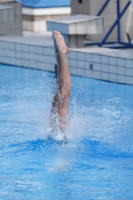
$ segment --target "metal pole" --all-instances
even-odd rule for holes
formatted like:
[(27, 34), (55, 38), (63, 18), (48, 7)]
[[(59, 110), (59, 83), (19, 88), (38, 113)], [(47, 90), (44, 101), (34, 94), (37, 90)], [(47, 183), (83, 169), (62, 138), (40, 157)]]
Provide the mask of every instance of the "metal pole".
[(117, 14), (118, 22), (117, 31), (118, 43), (122, 42), (121, 41), (121, 25), (119, 17), (120, 15), (120, 0), (118, 0), (116, 1), (117, 7)]
[(111, 0), (106, 0), (102, 7), (98, 13), (97, 16), (100, 16), (101, 14), (104, 10), (110, 1)]

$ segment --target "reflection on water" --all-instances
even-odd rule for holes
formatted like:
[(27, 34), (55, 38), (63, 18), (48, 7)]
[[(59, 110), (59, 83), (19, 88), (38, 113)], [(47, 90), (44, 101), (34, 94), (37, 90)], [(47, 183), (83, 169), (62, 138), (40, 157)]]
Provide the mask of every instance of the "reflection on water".
[(72, 91), (69, 108), (71, 122), (67, 134), (67, 143), (59, 142), (51, 138), (48, 139), (49, 132), (47, 128), (53, 95), (55, 90), (55, 83), (54, 74), (41, 71), (10, 67), (0, 65), (0, 125), (1, 129), (0, 136), (0, 161), (1, 165), (0, 172), (0, 199), (27, 199), (51, 200), (52, 199), (62, 200), (69, 199), (100, 199), (133, 199), (132, 180), (133, 182), (133, 139), (132, 135), (133, 125), (132, 121), (133, 117), (133, 87), (124, 85), (110, 83), (77, 77), (72, 77)]

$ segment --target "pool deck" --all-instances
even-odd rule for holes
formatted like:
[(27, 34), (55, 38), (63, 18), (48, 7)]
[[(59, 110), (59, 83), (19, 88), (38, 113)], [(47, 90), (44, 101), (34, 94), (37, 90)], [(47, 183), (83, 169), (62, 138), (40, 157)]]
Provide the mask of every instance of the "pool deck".
[[(81, 76), (103, 80), (108, 81), (133, 85), (133, 49), (117, 49), (101, 48), (94, 46), (88, 46), (90, 47), (70, 49), (70, 53), (68, 55), (68, 61), (70, 69), (70, 72), (72, 75)], [(0, 36), (0, 63), (14, 65), (23, 67), (34, 68), (42, 70), (54, 71), (56, 62), (53, 45), (52, 33), (48, 32), (44, 34), (39, 34), (28, 32), (24, 32), (22, 36)]]

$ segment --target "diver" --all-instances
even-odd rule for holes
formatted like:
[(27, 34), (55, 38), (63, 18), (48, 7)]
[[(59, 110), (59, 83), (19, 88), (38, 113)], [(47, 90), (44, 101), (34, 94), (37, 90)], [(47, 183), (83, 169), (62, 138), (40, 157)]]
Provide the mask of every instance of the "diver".
[(64, 134), (69, 124), (69, 114), (68, 109), (69, 99), (71, 91), (71, 81), (70, 74), (68, 66), (67, 59), (66, 55), (68, 54), (69, 50), (62, 35), (57, 31), (54, 31), (53, 36), (54, 40), (54, 44), (55, 52), (57, 63), (57, 71), (56, 88), (56, 92), (53, 99), (52, 103), (52, 107), (50, 115), (49, 125), (53, 130), (58, 129), (59, 133), (60, 136)]

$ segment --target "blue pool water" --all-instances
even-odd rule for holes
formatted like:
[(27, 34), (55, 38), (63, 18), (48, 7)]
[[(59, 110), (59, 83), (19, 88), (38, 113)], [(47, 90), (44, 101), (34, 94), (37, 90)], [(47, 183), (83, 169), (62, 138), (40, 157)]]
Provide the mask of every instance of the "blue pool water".
[(68, 144), (61, 144), (54, 140), (48, 140), (47, 137), (48, 132), (47, 128), (51, 105), (51, 103), (55, 89), (55, 79), (53, 73), (1, 65), (0, 66), (0, 199), (3, 200), (54, 200), (87, 200), (85, 199), (94, 200), (133, 200), (133, 106), (133, 86), (124, 85), (105, 82), (79, 77), (72, 77), (72, 90), (69, 107), (71, 122), (67, 135), (68, 139)]

